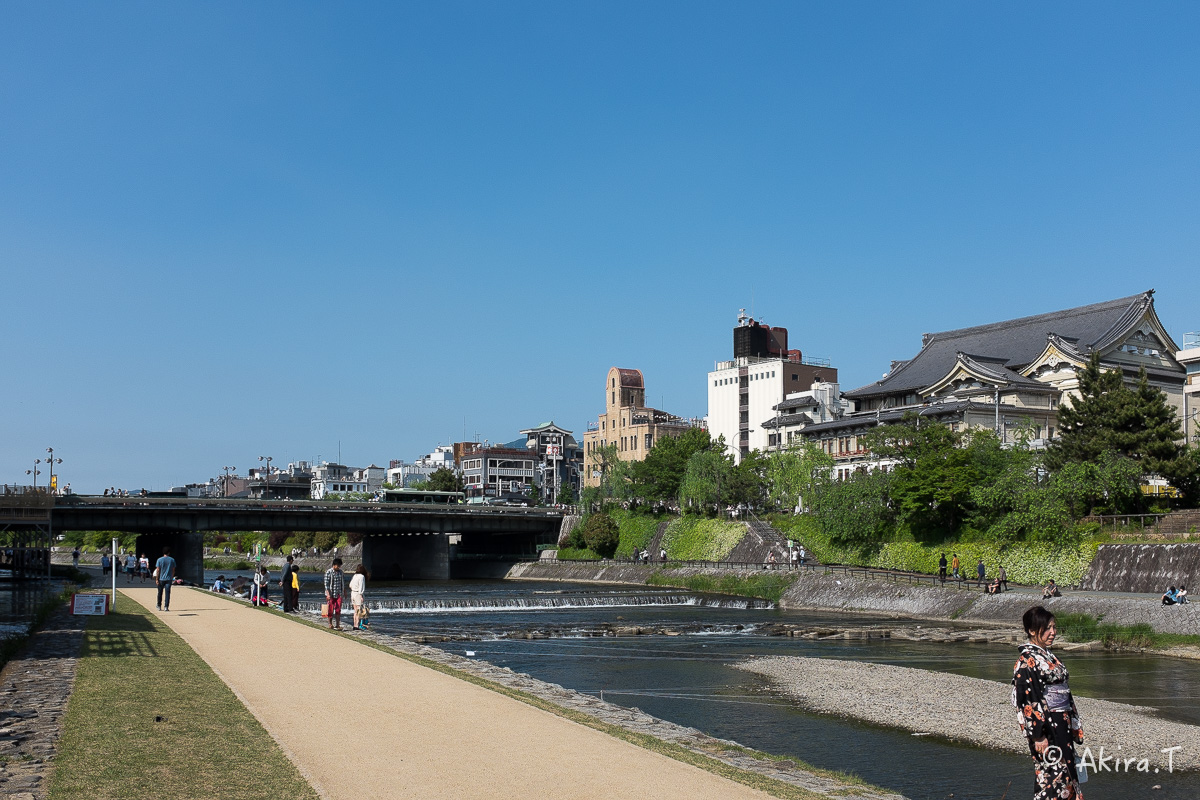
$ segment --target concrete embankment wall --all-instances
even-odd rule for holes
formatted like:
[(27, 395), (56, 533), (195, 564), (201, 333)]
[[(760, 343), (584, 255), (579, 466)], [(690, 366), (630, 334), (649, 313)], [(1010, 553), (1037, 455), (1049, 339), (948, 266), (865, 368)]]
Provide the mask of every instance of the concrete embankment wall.
[(1104, 591), (1137, 592), (1162, 594), (1170, 585), (1196, 585), (1193, 579), (1200, 579), (1200, 544), (1116, 544), (1101, 546), (1081, 582), (1081, 589)]
[[(1147, 622), (1158, 632), (1200, 635), (1200, 603), (1163, 608), (1155, 595), (1103, 595), (1067, 592), (1064, 597), (1042, 601), (1038, 592), (1018, 590), (991, 596), (977, 590), (925, 585), (912, 585), (843, 575), (801, 572), (794, 585), (785, 592), (780, 603), (782, 608), (850, 611), (925, 619), (944, 619), (1018, 626), (1026, 609), (1041, 603), (1056, 614), (1081, 613), (1102, 617), (1105, 622), (1127, 625)], [(700, 568), (670, 568), (665, 570), (655, 565), (540, 562), (517, 564), (508, 574), (509, 578), (644, 584), (651, 575), (662, 570), (666, 576), (760, 574), (760, 570), (720, 570)]]
[(1163, 607), (1157, 596), (1135, 595), (1106, 595), (1066, 593), (1063, 597), (1043, 600), (1036, 594), (1014, 592), (993, 596), (979, 596), (969, 609), (960, 615), (958, 619), (1020, 624), (1019, 620), (1029, 607), (1040, 604), (1056, 614), (1081, 613), (1102, 618), (1102, 622), (1124, 625), (1147, 623), (1157, 632), (1200, 635), (1200, 604)]

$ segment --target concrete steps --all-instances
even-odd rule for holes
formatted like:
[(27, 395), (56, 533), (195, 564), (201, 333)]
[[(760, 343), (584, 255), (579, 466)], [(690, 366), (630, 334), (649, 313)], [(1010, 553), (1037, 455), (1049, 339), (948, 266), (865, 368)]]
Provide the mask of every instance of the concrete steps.
[(1191, 533), (1200, 533), (1200, 509), (1186, 509), (1172, 512), (1161, 518), (1153, 529), (1155, 533), (1162, 535), (1183, 535)]

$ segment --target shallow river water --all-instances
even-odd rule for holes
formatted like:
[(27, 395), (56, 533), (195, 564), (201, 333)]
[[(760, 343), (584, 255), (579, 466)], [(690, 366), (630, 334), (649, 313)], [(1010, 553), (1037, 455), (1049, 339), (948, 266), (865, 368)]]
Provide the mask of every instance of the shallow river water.
[[(882, 622), (870, 616), (786, 611), (759, 602), (647, 587), (512, 581), (458, 581), (369, 586), (372, 627), (382, 632), (456, 637), (434, 645), (463, 656), (468, 649), (481, 659), (620, 704), (638, 707), (650, 714), (767, 752), (795, 756), (818, 767), (849, 772), (918, 800), (952, 798), (971, 800), (1031, 797), (1033, 780), (1030, 759), (805, 711), (775, 691), (764, 678), (732, 668), (738, 661), (758, 655), (796, 655), (888, 663), (1008, 682), (1016, 650), (1007, 646), (874, 641), (815, 641), (764, 635), (770, 622), (851, 627)], [(1158, 708), (1164, 718), (1200, 725), (1200, 662), (1135, 654), (1071, 653), (1065, 657), (1075, 694)], [(1200, 774), (1166, 773), (1093, 775), (1084, 792), (1088, 800), (1124, 800), (1142, 798), (1200, 799)], [(612, 625), (670, 628), (679, 635), (594, 636), (597, 631)], [(316, 601), (319, 584), (315, 582), (302, 600)], [(931, 697), (926, 702), (952, 705), (954, 697)]]

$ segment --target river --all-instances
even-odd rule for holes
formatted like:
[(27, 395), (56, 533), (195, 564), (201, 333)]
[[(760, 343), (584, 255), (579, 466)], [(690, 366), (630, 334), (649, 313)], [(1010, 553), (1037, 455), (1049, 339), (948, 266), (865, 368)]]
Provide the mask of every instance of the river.
[[(881, 623), (883, 619), (860, 615), (784, 611), (763, 602), (651, 587), (519, 581), (454, 581), (369, 586), (372, 626), (381, 632), (450, 639), (433, 645), (460, 655), (466, 654), (605, 699), (766, 752), (794, 756), (818, 767), (848, 772), (917, 800), (994, 800), (1032, 796), (1032, 768), (1027, 758), (804, 711), (757, 676), (732, 668), (730, 664), (758, 655), (798, 655), (887, 663), (1008, 682), (1016, 650), (1005, 646), (874, 640), (817, 641), (765, 635), (773, 623), (849, 627)], [(1200, 726), (1200, 664), (1187, 660), (1137, 654), (1071, 653), (1066, 656), (1073, 691), (1079, 695), (1154, 707), (1162, 717)], [(1156, 774), (1104, 773), (1092, 776), (1084, 791), (1088, 800), (1128, 800), (1141, 797), (1180, 800), (1200, 798), (1200, 773), (1166, 773)], [(601, 636), (607, 628), (669, 629), (675, 635)], [(304, 600), (316, 601), (319, 576), (308, 576)], [(954, 704), (953, 697), (935, 697), (928, 702)]]

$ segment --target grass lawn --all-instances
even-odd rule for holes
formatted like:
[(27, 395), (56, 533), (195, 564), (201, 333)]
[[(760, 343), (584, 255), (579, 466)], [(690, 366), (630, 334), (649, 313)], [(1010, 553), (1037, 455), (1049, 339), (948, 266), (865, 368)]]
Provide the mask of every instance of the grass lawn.
[(317, 800), (317, 794), (242, 703), (183, 640), (129, 597), (119, 598), (120, 612), (90, 619), (48, 796), (50, 800), (126, 798), (137, 800), (160, 797), (197, 800), (284, 797), (294, 800)]

